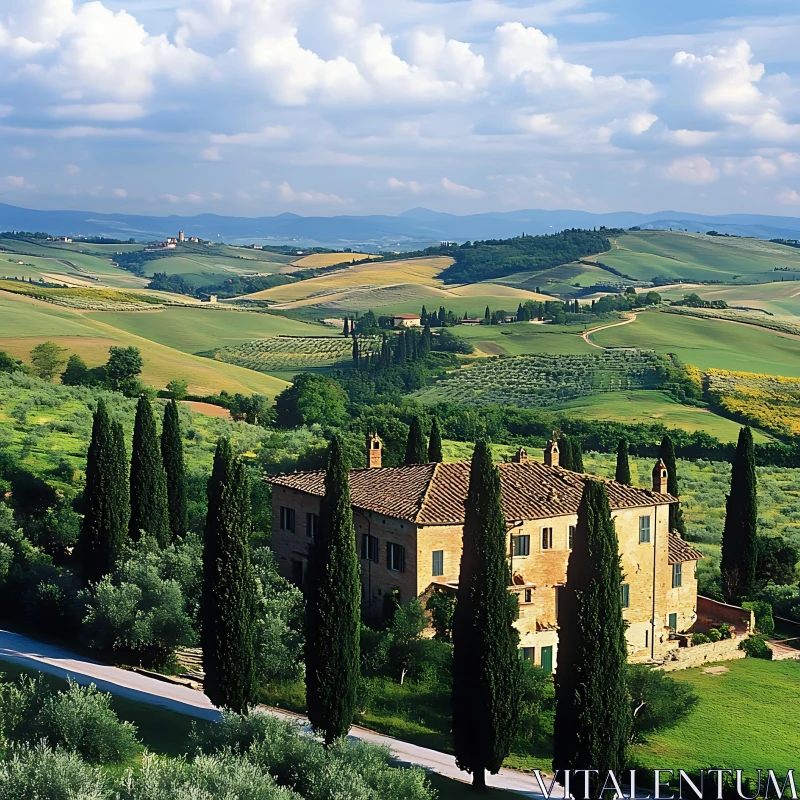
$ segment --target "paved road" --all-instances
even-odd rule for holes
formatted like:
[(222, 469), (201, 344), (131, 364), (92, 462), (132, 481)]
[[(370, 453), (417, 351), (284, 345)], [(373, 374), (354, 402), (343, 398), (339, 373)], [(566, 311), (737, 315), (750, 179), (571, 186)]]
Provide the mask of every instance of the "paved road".
[(599, 349), (633, 349), (631, 348), (606, 348), (597, 344), (591, 340), (591, 336), (597, 332), (611, 328), (629, 324), (633, 322), (637, 319), (637, 314), (633, 313), (622, 321), (602, 326), (597, 327), (583, 333), (582, 338), (590, 345)]
[[(95, 684), (99, 689), (144, 703), (161, 707), (198, 718), (212, 720), (219, 719), (220, 713), (201, 692), (93, 661), (59, 647), (43, 643), (10, 631), (0, 630), (0, 662), (11, 662), (36, 670), (73, 680), (82, 685)], [(453, 756), (381, 735), (359, 727), (352, 727), (350, 736), (389, 747), (399, 762), (420, 766), (449, 778), (464, 781), (467, 776), (457, 768)], [(511, 790), (532, 798), (542, 798), (537, 781), (533, 776), (504, 769), (496, 776), (487, 776), (487, 784), (495, 788)], [(304, 718), (270, 710), (279, 716), (298, 719), (303, 723)], [(553, 797), (564, 796), (554, 792)]]

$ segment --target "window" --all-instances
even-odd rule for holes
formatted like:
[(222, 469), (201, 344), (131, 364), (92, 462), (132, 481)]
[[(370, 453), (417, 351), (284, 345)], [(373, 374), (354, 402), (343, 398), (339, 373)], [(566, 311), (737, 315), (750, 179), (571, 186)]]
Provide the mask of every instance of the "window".
[(639, 519), (639, 543), (649, 543), (651, 540), (651, 520), (650, 516), (641, 516)]
[(391, 570), (399, 572), (404, 572), (405, 567), (404, 560), (405, 551), (403, 546), (391, 542), (387, 542), (387, 567)]
[(317, 536), (319, 524), (319, 515), (314, 513), (306, 513), (306, 531), (307, 537), (315, 541)]
[(542, 550), (552, 549), (553, 545), (553, 530), (551, 526), (547, 528), (542, 528)]
[(378, 546), (378, 538), (370, 535), (371, 534), (362, 534), (362, 547), (361, 558), (370, 560), (374, 563), (379, 563)]
[(622, 608), (628, 608), (630, 604), (630, 588), (629, 584), (622, 584), (621, 587), (622, 604)]
[(280, 508), (280, 529), (286, 531), (295, 532), (295, 509), (282, 506)]
[(524, 602), (527, 603), (531, 603), (532, 601), (532, 589), (525, 589), (524, 592)]
[(534, 662), (535, 660), (535, 648), (531, 647), (520, 647), (521, 652), (521, 656), (523, 660)]
[(682, 563), (675, 563), (672, 568), (672, 588), (678, 588), (682, 586)]
[(432, 551), (432, 576), (440, 576), (444, 575), (444, 551), (442, 550)]
[(521, 536), (512, 537), (513, 551), (512, 550), (514, 556), (528, 556), (530, 553), (530, 535), (519, 535)]
[(568, 547), (571, 551), (573, 549), (574, 537), (576, 529), (576, 525), (570, 525), (568, 531)]

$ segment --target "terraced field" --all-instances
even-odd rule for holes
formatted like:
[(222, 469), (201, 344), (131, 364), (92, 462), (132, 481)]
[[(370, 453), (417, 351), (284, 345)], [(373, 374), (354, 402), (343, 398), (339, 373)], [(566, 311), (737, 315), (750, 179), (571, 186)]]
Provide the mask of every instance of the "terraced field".
[(775, 269), (788, 269), (787, 279), (793, 271), (800, 278), (800, 249), (754, 239), (715, 237), (686, 232), (641, 231), (626, 233), (612, 242), (612, 250), (587, 260), (599, 261), (639, 280), (651, 280), (656, 277), (670, 277), (686, 281), (715, 281), (725, 283), (771, 283), (781, 274)]
[(0, 281), (0, 292), (4, 292), (24, 296), (65, 307), (87, 310), (125, 310), (129, 311), (144, 310), (169, 302), (169, 295), (160, 295), (97, 287), (77, 288), (56, 288), (42, 287), (34, 283), (27, 283), (20, 281)]
[[(352, 360), (352, 343), (348, 337), (301, 337), (279, 336), (274, 338), (253, 341), (236, 347), (219, 348), (207, 354), (214, 359), (261, 372), (288, 372), (326, 367)], [(364, 356), (380, 351), (381, 341), (380, 337), (364, 338), (359, 338), (360, 353)]]

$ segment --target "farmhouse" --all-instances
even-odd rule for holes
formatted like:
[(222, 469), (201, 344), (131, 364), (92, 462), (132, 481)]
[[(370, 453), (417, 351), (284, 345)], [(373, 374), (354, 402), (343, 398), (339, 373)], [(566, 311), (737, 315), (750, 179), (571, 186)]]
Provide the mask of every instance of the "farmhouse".
[(421, 327), (421, 316), (417, 314), (395, 314), (390, 317), (392, 327), (396, 328), (401, 327)]
[[(404, 602), (438, 591), (456, 591), (462, 547), (465, 500), (468, 492), (470, 463), (436, 463), (398, 467), (382, 467), (382, 443), (376, 435), (367, 440), (367, 468), (351, 472), (352, 507), (362, 568), (362, 611), (367, 618), (377, 618), (397, 600)], [(577, 514), (586, 476), (560, 468), (557, 443), (549, 442), (544, 464), (529, 458), (522, 448), (510, 463), (499, 463), (512, 581), (509, 590), (518, 597), (520, 612), (517, 624), (523, 656), (550, 671), (557, 661), (559, 592), (565, 584), (568, 559), (577, 530)], [(652, 488), (638, 488), (605, 480), (618, 535), (624, 580), (621, 588), (630, 659), (642, 661), (665, 661), (687, 639), (678, 637), (698, 622), (696, 563), (703, 555), (668, 528), (669, 506), (678, 500), (667, 493), (667, 470), (660, 460), (654, 468)], [(308, 551), (317, 531), (320, 500), (324, 493), (324, 471), (284, 474), (266, 480), (272, 484), (273, 545), (281, 572), (299, 585), (303, 585)]]

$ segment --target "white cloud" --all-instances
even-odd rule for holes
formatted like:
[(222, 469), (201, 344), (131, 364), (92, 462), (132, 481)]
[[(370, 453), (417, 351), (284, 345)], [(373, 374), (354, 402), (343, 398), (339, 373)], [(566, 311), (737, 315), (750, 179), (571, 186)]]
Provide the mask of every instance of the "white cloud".
[(33, 159), (36, 155), (36, 151), (30, 147), (22, 146), (17, 146), (12, 149), (12, 152), (15, 158), (22, 159)]
[(171, 204), (178, 204), (180, 201), (180, 197), (174, 194), (168, 194), (170, 193), (161, 195), (162, 198)]
[(267, 126), (256, 132), (243, 132), (235, 134), (213, 134), (210, 139), (214, 144), (223, 145), (263, 145), (288, 138), (291, 134), (290, 129), (284, 126), (277, 125), (273, 126)]
[(786, 188), (778, 194), (777, 198), (780, 203), (787, 205), (796, 205), (800, 204), (800, 195), (795, 189)]
[(407, 191), (413, 194), (420, 194), (424, 191), (422, 185), (416, 181), (403, 181), (391, 176), (387, 181), (386, 184), (390, 189), (394, 190)]
[(18, 176), (8, 175), (1, 181), (7, 188), (18, 189), (30, 189), (32, 190), (36, 188), (33, 184), (31, 184), (22, 176)]
[(698, 147), (706, 144), (718, 136), (718, 133), (714, 131), (701, 131), (682, 129), (671, 131), (666, 132), (667, 139), (680, 146), (685, 147)]
[(475, 199), (483, 197), (485, 195), (484, 191), (455, 183), (444, 176), (441, 180), (441, 185), (447, 193), (460, 197)]
[(712, 166), (711, 162), (704, 156), (692, 156), (676, 159), (666, 168), (666, 176), (672, 180), (694, 185), (703, 185), (715, 182), (719, 177), (719, 170)]
[(200, 155), (202, 160), (207, 161), (218, 161), (222, 160), (220, 153), (220, 148), (215, 146), (203, 148)]
[(139, 103), (109, 103), (81, 104), (77, 103), (66, 105), (55, 105), (50, 110), (51, 116), (56, 119), (81, 119), (97, 121), (122, 121), (140, 118), (146, 115), (145, 107)]
[(290, 203), (301, 203), (338, 205), (345, 204), (352, 201), (334, 194), (327, 194), (315, 190), (295, 191), (288, 182), (284, 182), (278, 188), (278, 194), (281, 200)]
[(113, 190), (113, 194), (117, 197), (119, 198), (123, 198), (127, 197), (128, 193), (126, 189), (120, 188), (118, 188)]
[(67, 164), (64, 169), (67, 174), (73, 176), (79, 174), (81, 171), (80, 167), (74, 164)]

